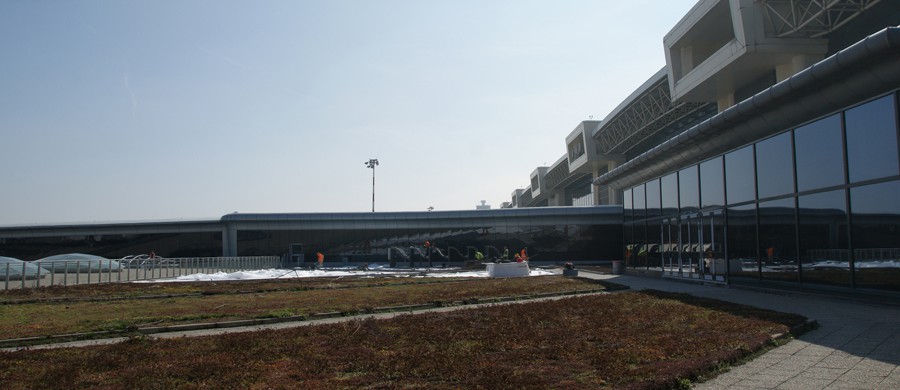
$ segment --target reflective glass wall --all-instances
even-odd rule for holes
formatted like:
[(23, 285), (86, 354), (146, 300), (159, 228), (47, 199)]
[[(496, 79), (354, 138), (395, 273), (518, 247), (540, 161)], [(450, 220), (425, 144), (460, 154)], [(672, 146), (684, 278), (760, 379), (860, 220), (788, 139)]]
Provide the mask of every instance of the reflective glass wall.
[[(656, 269), (668, 276), (748, 283), (769, 283), (894, 291), (900, 293), (900, 162), (898, 126), (898, 95), (894, 92), (759, 141), (627, 190), (625, 216), (625, 254), (647, 247), (646, 259), (628, 264), (633, 268)], [(660, 243), (660, 252), (652, 253), (652, 247)]]
[(315, 259), (316, 252), (323, 252), (326, 263), (361, 262), (385, 262), (389, 260), (397, 265), (438, 265), (475, 259), (475, 251), (481, 252), (487, 259), (502, 258), (505, 248), (508, 252), (508, 260), (525, 248), (531, 261), (564, 261), (609, 260), (619, 257), (618, 249), (622, 239), (621, 228), (618, 224), (602, 225), (565, 224), (561, 225), (508, 225), (496, 220), (496, 225), (473, 228), (418, 228), (414, 226), (398, 226), (392, 229), (371, 229), (367, 228), (296, 230), (241, 230), (237, 232), (238, 256), (267, 255), (287, 256), (291, 244), (302, 244), (303, 259), (294, 261), (305, 262)]

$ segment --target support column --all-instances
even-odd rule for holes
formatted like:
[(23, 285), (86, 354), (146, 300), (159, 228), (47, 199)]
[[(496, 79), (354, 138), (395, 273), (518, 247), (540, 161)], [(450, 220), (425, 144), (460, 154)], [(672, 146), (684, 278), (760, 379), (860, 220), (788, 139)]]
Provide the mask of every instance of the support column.
[(721, 112), (735, 104), (734, 97), (734, 92), (730, 92), (724, 94), (717, 97), (717, 106), (718, 112)]
[(780, 82), (805, 69), (822, 60), (824, 56), (818, 55), (798, 55), (792, 57), (789, 63), (780, 64), (776, 66), (776, 82)]
[(226, 223), (222, 231), (222, 255), (225, 257), (233, 257), (237, 256), (237, 230), (230, 224)]
[[(608, 202), (609, 205), (617, 205), (621, 204), (621, 199), (619, 199), (618, 192), (614, 188), (607, 186), (606, 190), (608, 194), (609, 201)], [(607, 164), (607, 168), (606, 173), (618, 167), (619, 163), (616, 161), (609, 161)]]
[(558, 190), (550, 191), (548, 189), (548, 206), (566, 206), (570, 205), (565, 198), (565, 192), (563, 189), (562, 191)]

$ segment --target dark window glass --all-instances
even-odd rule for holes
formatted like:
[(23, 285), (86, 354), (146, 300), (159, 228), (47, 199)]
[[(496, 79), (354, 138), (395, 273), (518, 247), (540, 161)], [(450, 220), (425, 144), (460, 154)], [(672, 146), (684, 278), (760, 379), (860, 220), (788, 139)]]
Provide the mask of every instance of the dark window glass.
[(799, 228), (800, 252), (803, 282), (835, 285), (850, 286), (850, 278), (849, 265), (850, 259), (847, 236), (848, 230), (845, 197), (845, 190), (839, 190), (798, 197), (799, 207), (798, 211), (800, 224)]
[(757, 228), (755, 203), (741, 206), (727, 208), (727, 256), (729, 260), (729, 272), (732, 277), (758, 277), (757, 251), (756, 238)]
[[(702, 241), (703, 273), (705, 278), (720, 281), (724, 281), (724, 276), (727, 272), (726, 263), (724, 257), (725, 222), (723, 209), (703, 213), (702, 220)], [(740, 264), (734, 264), (735, 267), (740, 267)]]
[(640, 265), (650, 269), (658, 269), (661, 264), (661, 238), (662, 240), (661, 224), (660, 219), (648, 221), (647, 228), (647, 244), (645, 256), (641, 260), (645, 263)]
[(759, 142), (756, 146), (757, 177), (758, 195), (759, 199), (793, 193), (793, 162), (791, 140), (791, 134), (788, 132)]
[(900, 278), (897, 273), (897, 265), (900, 260), (900, 192), (900, 182), (896, 181), (854, 188), (851, 189), (852, 235), (853, 253), (855, 260), (856, 284), (860, 287), (900, 291)]
[(699, 207), (699, 184), (698, 169), (696, 165), (688, 168), (684, 169), (679, 172), (679, 189), (681, 212), (696, 212)]
[(663, 209), (663, 215), (677, 215), (678, 211), (678, 182), (676, 173), (669, 174), (661, 179), (662, 205)]
[(647, 234), (645, 222), (638, 222), (634, 224), (633, 234), (634, 236), (634, 241), (631, 255), (633, 262), (630, 264), (625, 264), (631, 267), (642, 267), (646, 265), (647, 249)]
[(663, 271), (669, 275), (677, 275), (680, 270), (679, 260), (680, 250), (680, 240), (679, 236), (680, 230), (678, 218), (670, 218), (664, 220), (662, 224), (662, 247), (660, 251), (663, 258)]
[(718, 158), (701, 163), (699, 167), (700, 171), (701, 194), (702, 208), (715, 207), (720, 207), (725, 206), (722, 158)]
[(681, 251), (679, 269), (680, 275), (684, 277), (698, 277), (700, 270), (698, 266), (699, 264), (701, 248), (700, 246), (701, 232), (700, 226), (701, 220), (698, 214), (690, 214), (686, 215), (682, 215), (680, 221), (680, 233), (681, 237), (680, 246)]
[(644, 219), (646, 215), (645, 210), (646, 200), (645, 198), (644, 185), (640, 185), (633, 188), (633, 204), (634, 216), (635, 220), (639, 220)]
[(755, 200), (755, 191), (753, 157), (753, 151), (752, 146), (748, 146), (725, 155), (726, 191), (728, 204), (733, 204)]
[(845, 111), (849, 176), (851, 182), (898, 175), (897, 125), (894, 111), (895, 105), (893, 94), (849, 110)]
[(794, 198), (787, 198), (759, 203), (758, 213), (759, 219), (759, 246), (758, 251), (762, 265), (762, 275), (764, 279), (798, 282), (798, 268), (796, 246), (795, 211)]
[(660, 196), (660, 183), (658, 179), (657, 180), (653, 180), (646, 183), (647, 211), (647, 216), (650, 217), (659, 216), (661, 207)]
[(634, 231), (634, 227), (632, 223), (626, 223), (624, 226), (624, 245), (625, 245), (623, 257), (626, 267), (630, 267), (633, 265)]
[(795, 130), (795, 142), (796, 164), (798, 191), (804, 191), (844, 184), (843, 155), (840, 115), (834, 115), (799, 128)]
[(623, 192), (623, 208), (626, 221), (632, 217), (632, 210), (633, 206), (632, 199), (632, 190), (628, 189)]

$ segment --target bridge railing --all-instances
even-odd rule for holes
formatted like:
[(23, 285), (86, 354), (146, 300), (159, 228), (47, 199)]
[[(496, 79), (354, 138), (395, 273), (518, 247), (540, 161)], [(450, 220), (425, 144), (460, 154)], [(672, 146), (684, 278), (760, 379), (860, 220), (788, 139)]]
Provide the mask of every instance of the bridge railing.
[(114, 260), (87, 260), (55, 261), (51, 264), (43, 264), (39, 271), (34, 270), (36, 263), (22, 262), (21, 265), (8, 263), (0, 265), (0, 286), (4, 290), (23, 288), (36, 288), (48, 286), (68, 286), (88, 284), (111, 283), (173, 278), (180, 276), (201, 273), (231, 272), (281, 268), (282, 258), (275, 256), (254, 256), (252, 257), (210, 257), (188, 258), (159, 258), (152, 261), (135, 262)]

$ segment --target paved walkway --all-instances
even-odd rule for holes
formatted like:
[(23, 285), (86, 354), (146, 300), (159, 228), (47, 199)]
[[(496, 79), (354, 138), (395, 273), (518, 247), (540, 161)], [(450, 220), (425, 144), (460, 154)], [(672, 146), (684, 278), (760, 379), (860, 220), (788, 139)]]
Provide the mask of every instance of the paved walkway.
[(626, 285), (636, 290), (649, 289), (685, 293), (785, 312), (797, 313), (817, 321), (820, 327), (745, 364), (733, 367), (730, 371), (704, 383), (696, 384), (697, 389), (900, 389), (900, 308), (876, 303), (797, 293), (770, 291), (765, 292), (720, 286), (714, 286), (647, 277), (580, 272), (580, 276), (607, 280)]

